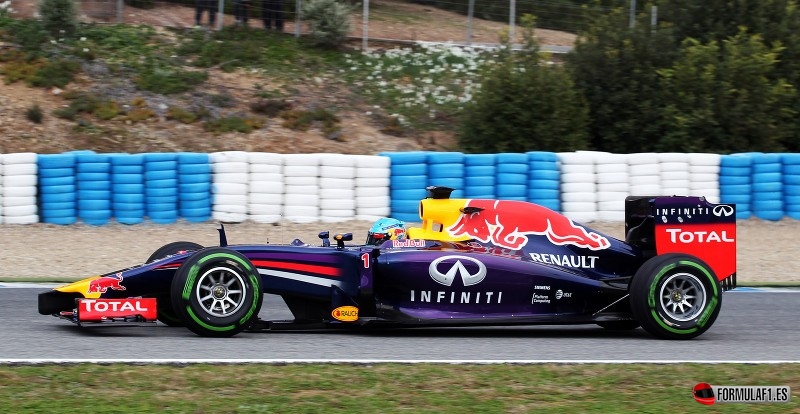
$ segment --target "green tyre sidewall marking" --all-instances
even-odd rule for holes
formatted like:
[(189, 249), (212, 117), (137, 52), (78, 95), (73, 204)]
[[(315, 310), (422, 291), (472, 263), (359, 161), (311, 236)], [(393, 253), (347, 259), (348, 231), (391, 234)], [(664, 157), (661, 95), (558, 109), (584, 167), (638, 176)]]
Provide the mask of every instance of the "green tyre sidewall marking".
[[(697, 263), (686, 260), (681, 260), (676, 263), (673, 263), (663, 267), (656, 275), (653, 280), (648, 295), (648, 304), (653, 318), (663, 329), (676, 334), (690, 334), (705, 326), (706, 323), (716, 308), (718, 303), (718, 289), (713, 280), (713, 276), (704, 267)], [(697, 318), (694, 326), (687, 329), (677, 329), (666, 324), (657, 309), (657, 305), (655, 299), (655, 292), (661, 279), (671, 270), (674, 269), (680, 265), (693, 267), (701, 271), (708, 279), (711, 283), (711, 289), (713, 294), (707, 303), (706, 308), (701, 315)]]
[[(259, 302), (260, 294), (260, 283), (253, 274), (254, 269), (250, 263), (242, 259), (238, 256), (228, 253), (213, 253), (202, 257), (190, 267), (182, 294), (183, 299), (189, 301), (185, 307), (187, 314), (192, 320), (205, 329), (218, 332), (225, 332), (235, 329), (248, 321), (252, 316), (256, 309)], [(218, 326), (210, 325), (200, 318), (194, 311), (191, 306), (191, 293), (194, 287), (194, 284), (202, 264), (216, 258), (221, 258), (230, 259), (244, 268), (250, 281), (253, 286), (253, 297), (250, 308), (245, 315), (235, 323), (224, 326)]]

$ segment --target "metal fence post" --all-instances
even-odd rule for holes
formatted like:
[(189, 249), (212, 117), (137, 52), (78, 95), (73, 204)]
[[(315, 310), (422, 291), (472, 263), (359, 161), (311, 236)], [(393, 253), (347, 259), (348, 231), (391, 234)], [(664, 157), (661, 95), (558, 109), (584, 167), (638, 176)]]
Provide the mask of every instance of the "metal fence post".
[(222, 30), (223, 25), (224, 21), (224, 0), (218, 0), (218, 9), (216, 25), (216, 30), (218, 31)]
[(652, 6), (651, 7), (651, 25), (653, 29), (654, 31), (657, 25), (658, 15), (658, 6), (654, 5)]
[(124, 22), (124, 0), (117, 0), (117, 14), (116, 19), (117, 17), (117, 23), (121, 23), (120, 24)]
[(630, 0), (629, 24), (629, 26), (632, 30), (635, 26), (636, 6), (636, 0)]
[(516, 11), (516, 0), (510, 0), (509, 11), (509, 41), (512, 45), (514, 43), (515, 33)]
[(473, 34), (472, 30), (473, 30), (472, 24), (473, 20), (474, 8), (474, 4), (475, 0), (469, 0), (468, 9), (468, 14), (467, 33), (467, 37), (466, 41), (467, 45), (471, 45)]
[(302, 19), (301, 17), (302, 9), (302, 0), (297, 0), (296, 3), (296, 7), (295, 14), (296, 12), (295, 25), (295, 37), (299, 39), (301, 32), (300, 27)]
[(369, 14), (369, 0), (365, 0), (363, 4), (362, 29), (362, 51), (364, 52), (368, 51)]

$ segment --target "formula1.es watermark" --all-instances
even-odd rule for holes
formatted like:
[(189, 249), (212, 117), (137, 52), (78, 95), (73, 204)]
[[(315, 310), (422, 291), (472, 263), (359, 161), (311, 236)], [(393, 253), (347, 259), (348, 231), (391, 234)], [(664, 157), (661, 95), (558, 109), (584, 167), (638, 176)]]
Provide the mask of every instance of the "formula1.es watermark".
[(699, 383), (693, 387), (693, 395), (695, 400), (702, 404), (709, 405), (717, 403), (786, 403), (790, 402), (791, 394), (790, 386), (729, 386), (711, 385), (707, 383)]

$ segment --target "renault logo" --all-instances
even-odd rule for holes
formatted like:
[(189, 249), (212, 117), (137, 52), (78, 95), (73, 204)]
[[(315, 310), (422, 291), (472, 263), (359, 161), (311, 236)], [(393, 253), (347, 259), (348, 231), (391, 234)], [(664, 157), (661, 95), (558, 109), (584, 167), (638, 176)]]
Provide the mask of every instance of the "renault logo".
[(712, 211), (715, 216), (720, 217), (727, 217), (732, 215), (734, 211), (734, 207), (730, 205), (716, 205), (713, 209)]
[[(476, 259), (464, 256), (443, 256), (433, 261), (429, 266), (429, 273), (433, 280), (445, 286), (451, 286), (457, 274), (461, 277), (464, 286), (469, 286), (478, 284), (485, 278), (487, 270), (484, 264)], [(470, 262), (478, 268), (472, 273), (461, 261)], [(442, 262), (446, 262), (441, 268), (447, 268), (444, 274), (440, 270), (440, 265)]]

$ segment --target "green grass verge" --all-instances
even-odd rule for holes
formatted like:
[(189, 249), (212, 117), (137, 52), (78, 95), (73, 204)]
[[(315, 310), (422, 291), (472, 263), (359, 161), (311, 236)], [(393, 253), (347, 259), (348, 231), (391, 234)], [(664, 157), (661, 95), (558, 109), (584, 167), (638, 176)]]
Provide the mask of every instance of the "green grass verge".
[(691, 392), (695, 383), (705, 382), (715, 385), (786, 385), (800, 390), (800, 364), (760, 365), (730, 364), (694, 364), (674, 365), (652, 364), (553, 364), (519, 365), (380, 364), (370, 365), (332, 364), (304, 364), (274, 365), (268, 364), (222, 365), (198, 364), (185, 366), (109, 364), (76, 364), (72, 365), (21, 365), (0, 367), (0, 397), (6, 412), (44, 412), (73, 413), (96, 412), (121, 413), (157, 412), (170, 413), (367, 413), (400, 412), (429, 413), (549, 413), (584, 412), (620, 413), (707, 412), (751, 413), (800, 412), (800, 402), (795, 395), (788, 404), (730, 404), (708, 407), (694, 401)]

